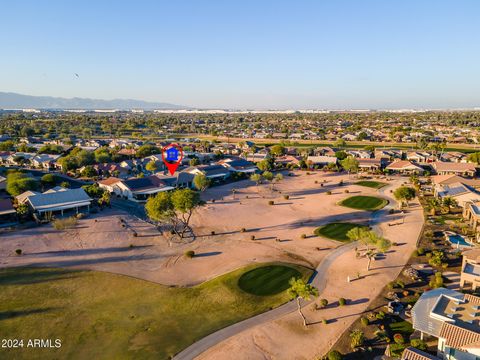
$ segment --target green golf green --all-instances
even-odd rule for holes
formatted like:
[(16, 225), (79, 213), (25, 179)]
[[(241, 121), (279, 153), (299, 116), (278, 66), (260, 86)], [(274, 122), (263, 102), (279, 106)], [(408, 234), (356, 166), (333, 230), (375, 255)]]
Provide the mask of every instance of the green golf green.
[(345, 206), (351, 208), (370, 211), (378, 210), (384, 207), (388, 204), (388, 200), (383, 199), (378, 197), (370, 196), (352, 196), (341, 201), (339, 205)]
[(357, 227), (366, 228), (366, 226), (352, 223), (329, 223), (329, 224), (322, 226), (314, 230), (315, 235), (321, 236), (335, 240), (344, 242), (348, 242), (349, 240), (347, 236), (348, 231), (352, 229)]
[(386, 186), (386, 184), (382, 182), (367, 180), (362, 180), (364, 181), (359, 181), (354, 184), (366, 187), (378, 189), (382, 187)]
[(264, 296), (277, 294), (289, 288), (289, 281), (292, 277), (297, 278), (301, 278), (301, 273), (296, 269), (292, 267), (281, 265), (270, 265), (256, 268), (245, 273), (239, 278), (238, 283), (239, 288), (248, 293), (260, 296)]

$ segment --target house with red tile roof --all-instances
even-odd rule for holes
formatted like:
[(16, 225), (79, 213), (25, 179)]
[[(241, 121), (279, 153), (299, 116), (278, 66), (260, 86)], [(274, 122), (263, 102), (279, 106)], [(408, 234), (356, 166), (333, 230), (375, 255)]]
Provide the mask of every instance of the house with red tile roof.
[(398, 160), (400, 161), (395, 161), (390, 164), (386, 167), (386, 170), (388, 170), (392, 172), (403, 174), (423, 174), (425, 170), (421, 167), (407, 160)]

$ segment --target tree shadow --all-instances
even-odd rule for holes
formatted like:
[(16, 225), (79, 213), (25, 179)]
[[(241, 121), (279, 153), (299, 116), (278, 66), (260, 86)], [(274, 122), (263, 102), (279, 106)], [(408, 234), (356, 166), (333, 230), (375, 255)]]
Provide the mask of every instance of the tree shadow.
[(208, 257), (218, 255), (223, 253), (220, 251), (213, 251), (211, 252), (199, 253), (194, 255), (195, 258), (200, 257)]
[(4, 311), (0, 312), (0, 321), (14, 318), (28, 316), (34, 314), (38, 314), (52, 311), (58, 309), (56, 308), (38, 308), (40, 309), (22, 310), (16, 311), (12, 310), (8, 311)]

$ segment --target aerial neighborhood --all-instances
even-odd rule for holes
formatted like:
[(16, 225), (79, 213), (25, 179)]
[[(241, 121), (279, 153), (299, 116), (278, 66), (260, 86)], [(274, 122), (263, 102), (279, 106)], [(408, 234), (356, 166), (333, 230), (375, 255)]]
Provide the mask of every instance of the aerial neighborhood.
[[(186, 359), (204, 356), (227, 357), (231, 347), (243, 346), (254, 355), (258, 349), (243, 338), (261, 336), (266, 330), (279, 336), (262, 344), (274, 358), (306, 351), (310, 357), (364, 359), (382, 355), (385, 359), (478, 359), (480, 342), (480, 194), (478, 132), (480, 112), (428, 112), (208, 113), (191, 112), (103, 113), (35, 112), (3, 111), (0, 126), (0, 259), (7, 272), (19, 267), (24, 275), (40, 267), (60, 270), (81, 289), (119, 284), (146, 292), (147, 319), (132, 314), (134, 323), (149, 321), (155, 329), (142, 340), (152, 346), (152, 357)], [(208, 300), (217, 292), (229, 293), (214, 310), (210, 302), (194, 303), (179, 288), (197, 291)], [(249, 318), (257, 326), (227, 333), (219, 330)], [(209, 311), (210, 317), (193, 318), (195, 339), (185, 335), (186, 318)], [(160, 312), (174, 332), (175, 341), (153, 319)], [(276, 323), (264, 322), (260, 314), (277, 307)], [(182, 303), (180, 319), (171, 312), (170, 300)], [(181, 154), (172, 172), (168, 160), (180, 148)], [(118, 301), (109, 295), (102, 309), (107, 312)], [(160, 286), (151, 293), (143, 288), (145, 280)], [(8, 319), (9, 331), (16, 331), (20, 323)], [(208, 335), (218, 336), (217, 346), (208, 345)], [(107, 320), (117, 325), (119, 320), (112, 313)], [(93, 284), (81, 279), (95, 273)], [(33, 325), (43, 318), (39, 315), (29, 318)], [(78, 339), (70, 337), (71, 346), (80, 347)], [(231, 306), (240, 309), (232, 313), (223, 311)], [(56, 312), (68, 323), (69, 314)], [(291, 300), (297, 300), (299, 318)], [(139, 350), (126, 350), (133, 356), (140, 354)], [(105, 271), (109, 278), (95, 278)], [(129, 311), (137, 314), (136, 302)], [(47, 289), (37, 285), (36, 293)]]

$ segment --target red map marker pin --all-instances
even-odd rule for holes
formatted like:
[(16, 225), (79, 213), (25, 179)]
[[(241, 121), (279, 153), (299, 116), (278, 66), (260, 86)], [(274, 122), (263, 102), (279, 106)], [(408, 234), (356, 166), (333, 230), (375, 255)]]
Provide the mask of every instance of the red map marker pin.
[(183, 158), (183, 150), (179, 145), (175, 143), (171, 143), (162, 149), (162, 159), (165, 165), (168, 169), (171, 175), (173, 175), (177, 169), (181, 162)]

